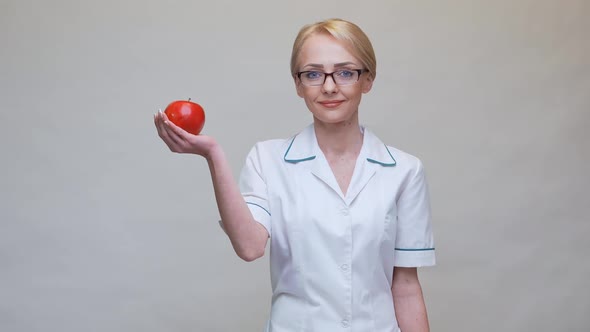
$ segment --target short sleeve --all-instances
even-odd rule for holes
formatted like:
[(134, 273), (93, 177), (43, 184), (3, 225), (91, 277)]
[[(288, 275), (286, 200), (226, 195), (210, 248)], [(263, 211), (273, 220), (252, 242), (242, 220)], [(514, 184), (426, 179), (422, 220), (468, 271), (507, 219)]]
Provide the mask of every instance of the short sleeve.
[(429, 193), (428, 187), (423, 167), (418, 159), (417, 167), (404, 187), (397, 202), (397, 231), (395, 249), (395, 266), (406, 267), (412, 267), (431, 266), (435, 265), (435, 252), (431, 220), (431, 213)]
[(269, 235), (271, 234), (271, 214), (268, 202), (267, 187), (263, 174), (259, 145), (255, 145), (249, 153), (240, 174), (239, 184), (240, 190), (255, 220), (264, 226), (267, 230)]

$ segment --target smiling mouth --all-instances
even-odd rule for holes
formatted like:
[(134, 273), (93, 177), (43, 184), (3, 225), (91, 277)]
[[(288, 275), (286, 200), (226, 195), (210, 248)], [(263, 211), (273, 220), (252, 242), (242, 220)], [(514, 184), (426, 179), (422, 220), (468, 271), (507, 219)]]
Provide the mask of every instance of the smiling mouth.
[(340, 101), (328, 101), (320, 102), (321, 105), (327, 108), (333, 108), (337, 107), (343, 103), (345, 101), (338, 100)]

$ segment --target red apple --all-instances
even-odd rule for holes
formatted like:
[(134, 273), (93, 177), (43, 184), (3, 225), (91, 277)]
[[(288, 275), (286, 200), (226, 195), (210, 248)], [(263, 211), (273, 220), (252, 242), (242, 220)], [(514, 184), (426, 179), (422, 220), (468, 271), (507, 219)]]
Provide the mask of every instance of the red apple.
[(197, 136), (200, 133), (204, 125), (205, 119), (205, 114), (203, 108), (198, 104), (189, 100), (178, 100), (171, 103), (166, 107), (165, 112), (169, 120), (186, 131)]

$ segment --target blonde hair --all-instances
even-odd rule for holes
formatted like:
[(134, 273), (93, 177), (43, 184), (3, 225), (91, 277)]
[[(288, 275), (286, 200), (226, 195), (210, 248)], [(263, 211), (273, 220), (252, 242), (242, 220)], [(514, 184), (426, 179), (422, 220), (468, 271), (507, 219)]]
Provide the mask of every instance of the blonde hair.
[(311, 36), (315, 34), (325, 33), (344, 43), (352, 54), (359, 59), (364, 67), (374, 80), (376, 73), (376, 59), (373, 47), (368, 37), (359, 26), (351, 22), (342, 19), (334, 18), (306, 25), (300, 30), (294, 42), (291, 57), (290, 67), (292, 76), (295, 78), (299, 67), (298, 59), (304, 42)]

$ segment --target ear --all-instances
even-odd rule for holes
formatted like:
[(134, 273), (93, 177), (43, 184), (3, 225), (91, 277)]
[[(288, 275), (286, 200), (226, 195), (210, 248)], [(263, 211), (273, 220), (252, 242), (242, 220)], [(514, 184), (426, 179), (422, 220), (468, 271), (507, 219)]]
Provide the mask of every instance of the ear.
[(362, 93), (366, 94), (367, 93), (371, 90), (373, 83), (374, 79), (372, 75), (370, 74), (368, 74), (364, 79), (360, 79), (362, 80)]

